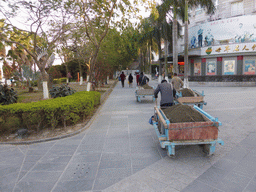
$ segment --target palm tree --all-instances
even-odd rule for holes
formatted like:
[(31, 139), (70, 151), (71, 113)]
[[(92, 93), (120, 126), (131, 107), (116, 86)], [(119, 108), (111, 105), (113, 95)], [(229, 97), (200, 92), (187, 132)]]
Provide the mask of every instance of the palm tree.
[[(182, 19), (185, 25), (184, 44), (185, 42), (184, 57), (185, 66), (184, 75), (184, 87), (188, 87), (188, 7), (192, 7), (201, 6), (201, 7), (206, 9), (208, 11), (205, 13), (209, 14), (213, 13), (215, 9), (214, 5), (212, 1), (213, 0), (180, 0), (182, 1), (176, 0), (164, 0), (164, 4), (165, 2), (169, 6), (170, 10), (173, 10), (174, 19), (173, 20), (173, 53), (174, 71), (178, 70), (178, 65), (176, 64), (177, 60), (177, 56), (178, 54), (176, 50), (177, 50), (177, 42), (176, 40), (178, 36), (176, 36), (176, 25), (177, 15), (181, 16)], [(185, 6), (185, 11), (184, 9)]]

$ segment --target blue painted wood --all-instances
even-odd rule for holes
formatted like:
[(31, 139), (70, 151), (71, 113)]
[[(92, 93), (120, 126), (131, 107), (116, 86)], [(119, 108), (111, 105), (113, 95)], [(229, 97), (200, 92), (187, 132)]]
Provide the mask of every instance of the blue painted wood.
[[(209, 150), (208, 155), (212, 155), (215, 151), (217, 143), (221, 144), (219, 145), (224, 145), (224, 141), (219, 138), (217, 140), (209, 141), (188, 142), (170, 142), (168, 136), (169, 136), (168, 131), (169, 131), (168, 129), (164, 129), (164, 134), (161, 135), (158, 129), (157, 124), (159, 124), (155, 121), (154, 120), (153, 125), (155, 130), (158, 137), (159, 138), (163, 137), (167, 138), (167, 141), (165, 141), (159, 140), (161, 148), (167, 148), (167, 152), (168, 156), (174, 156), (175, 154), (175, 146), (180, 145), (209, 145)], [(214, 122), (218, 122), (220, 126), (221, 124), (222, 123), (218, 121), (218, 118), (215, 118), (210, 115), (198, 107), (196, 106), (193, 107), (212, 121)], [(159, 109), (161, 110), (159, 110), (165, 121), (166, 121), (167, 127), (169, 127), (170, 122), (160, 108)], [(158, 115), (156, 114), (157, 119), (159, 119)]]

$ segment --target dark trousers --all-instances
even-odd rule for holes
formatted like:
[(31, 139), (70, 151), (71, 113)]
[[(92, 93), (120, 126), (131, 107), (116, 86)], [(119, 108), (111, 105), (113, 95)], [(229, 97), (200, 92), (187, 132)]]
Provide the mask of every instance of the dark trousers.
[(124, 86), (124, 80), (121, 80), (122, 86), (123, 88)]
[(165, 103), (159, 106), (162, 108), (166, 108), (174, 105), (174, 103)]

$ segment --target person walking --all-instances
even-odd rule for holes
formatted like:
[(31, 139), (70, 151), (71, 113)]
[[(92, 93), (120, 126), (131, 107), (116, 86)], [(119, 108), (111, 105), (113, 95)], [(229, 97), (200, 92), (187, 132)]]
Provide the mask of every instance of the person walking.
[(139, 85), (139, 78), (140, 76), (138, 71), (136, 74), (136, 81), (138, 87)]
[(139, 79), (139, 85), (142, 86), (148, 83), (149, 82), (149, 78), (142, 73), (144, 72), (141, 72)]
[(122, 87), (124, 87), (124, 82), (126, 77), (123, 71), (120, 76)]
[(130, 74), (128, 78), (129, 86), (130, 87), (132, 87), (133, 81), (133, 77), (131, 73)]
[(184, 84), (182, 80), (177, 76), (177, 73), (174, 73), (174, 76), (171, 80), (171, 84), (172, 84), (174, 89), (177, 91), (182, 88)]
[(162, 80), (161, 82), (154, 91), (154, 97), (157, 98), (158, 96), (159, 91), (161, 93), (161, 97), (160, 106), (162, 108), (164, 108), (174, 105), (174, 98), (176, 94), (176, 90), (173, 88), (172, 84), (168, 83), (167, 80)]

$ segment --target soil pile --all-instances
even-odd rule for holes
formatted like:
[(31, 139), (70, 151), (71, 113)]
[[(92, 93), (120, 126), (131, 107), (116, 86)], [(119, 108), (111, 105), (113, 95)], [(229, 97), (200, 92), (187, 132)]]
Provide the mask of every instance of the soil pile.
[(162, 109), (162, 110), (166, 116), (170, 121), (172, 123), (193, 122), (204, 122), (206, 121), (202, 114), (197, 111), (192, 109), (191, 107), (187, 105), (178, 104), (164, 109)]
[(147, 84), (146, 84), (142, 86), (144, 89), (153, 89), (153, 87), (152, 87)]
[(185, 88), (178, 91), (182, 93), (182, 97), (195, 97), (196, 95), (193, 90), (186, 88)]

